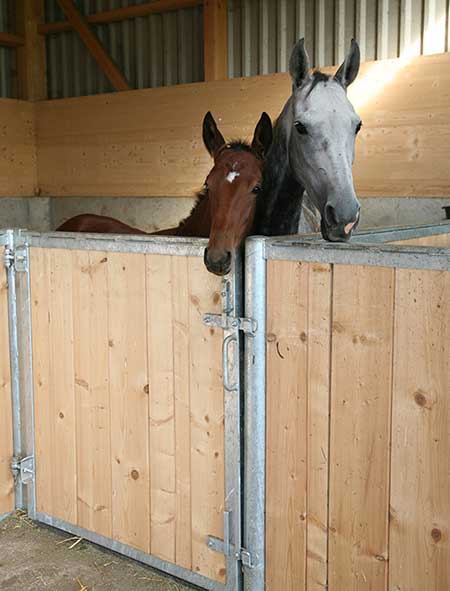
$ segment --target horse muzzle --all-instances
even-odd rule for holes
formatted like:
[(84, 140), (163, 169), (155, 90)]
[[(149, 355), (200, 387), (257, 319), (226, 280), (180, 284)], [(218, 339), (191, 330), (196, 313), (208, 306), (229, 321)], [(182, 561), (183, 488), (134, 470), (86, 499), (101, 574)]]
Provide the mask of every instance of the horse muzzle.
[(347, 223), (341, 223), (333, 225), (328, 225), (322, 218), (321, 225), (321, 229), (322, 237), (326, 240), (332, 242), (348, 242), (350, 239), (354, 230), (356, 229), (359, 223), (360, 218), (359, 211), (355, 220), (351, 222)]
[(228, 274), (231, 270), (232, 254), (230, 251), (224, 250), (216, 250), (205, 248), (204, 255), (204, 263), (208, 271), (216, 275), (221, 276)]

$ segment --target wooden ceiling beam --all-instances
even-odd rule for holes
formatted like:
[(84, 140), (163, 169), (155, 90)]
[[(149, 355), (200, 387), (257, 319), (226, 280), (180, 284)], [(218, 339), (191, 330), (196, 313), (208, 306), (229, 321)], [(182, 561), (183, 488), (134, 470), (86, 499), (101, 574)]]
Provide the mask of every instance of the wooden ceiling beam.
[(71, 25), (79, 35), (86, 47), (100, 67), (115, 89), (119, 91), (130, 90), (130, 86), (125, 77), (111, 58), (97, 37), (91, 29), (83, 16), (75, 5), (73, 0), (56, 0)]
[[(156, 1), (142, 4), (95, 13), (84, 17), (85, 21), (90, 24), (107, 24), (133, 18), (146, 16), (153, 13), (162, 13), (203, 4), (203, 0), (154, 0)], [(49, 34), (62, 32), (71, 30), (73, 27), (70, 21), (67, 21), (43, 24), (39, 28), (40, 34)]]
[(14, 48), (19, 47), (25, 44), (25, 39), (21, 36), (8, 33), (4, 32), (0, 32), (0, 46), (6, 47), (10, 47)]

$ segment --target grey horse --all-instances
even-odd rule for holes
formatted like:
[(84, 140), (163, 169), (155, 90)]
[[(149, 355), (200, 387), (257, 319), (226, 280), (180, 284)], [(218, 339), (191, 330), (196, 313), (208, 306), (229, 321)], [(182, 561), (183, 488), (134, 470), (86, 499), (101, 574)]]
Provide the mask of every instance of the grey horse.
[(318, 71), (309, 73), (310, 65), (302, 38), (293, 49), (290, 59), (290, 73), (293, 85), (292, 95), (286, 103), (275, 125), (273, 145), (268, 152), (262, 190), (257, 208), (256, 225), (258, 233), (265, 235), (277, 235), (294, 234), (298, 232), (303, 196), (306, 191), (312, 204), (319, 210), (321, 221), (320, 225), (323, 238), (329, 241), (347, 241), (358, 224), (360, 215), (360, 205), (355, 192), (352, 173), (356, 136), (363, 125), (347, 96), (347, 87), (356, 79), (360, 64), (360, 53), (358, 44), (352, 39), (350, 51), (333, 77)]

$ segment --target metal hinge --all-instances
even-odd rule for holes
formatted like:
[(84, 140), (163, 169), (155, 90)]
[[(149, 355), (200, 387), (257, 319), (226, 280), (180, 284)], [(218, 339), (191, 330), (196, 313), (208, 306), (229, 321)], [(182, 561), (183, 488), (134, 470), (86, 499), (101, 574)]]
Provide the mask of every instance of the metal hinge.
[(11, 463), (11, 469), (13, 473), (15, 479), (19, 479), (22, 484), (26, 484), (34, 479), (34, 456), (26, 456), (28, 457), (21, 458), (13, 457)]
[(236, 552), (235, 546), (231, 543), (231, 511), (224, 511), (224, 539), (222, 540), (214, 536), (208, 536), (207, 541), (207, 546), (211, 549), (226, 556), (234, 556), (235, 560), (241, 561), (244, 566), (252, 569), (256, 566), (251, 553), (247, 549), (243, 548)]
[(242, 317), (236, 317), (225, 314), (203, 314), (203, 323), (207, 326), (221, 328), (225, 330), (229, 330), (233, 329), (238, 330), (250, 335), (255, 335), (257, 328), (257, 323), (254, 319)]
[(4, 264), (7, 269), (13, 266), (17, 272), (24, 272), (28, 271), (28, 253), (27, 244), (18, 245), (13, 249), (10, 247), (6, 247), (4, 251), (3, 260), (4, 258)]

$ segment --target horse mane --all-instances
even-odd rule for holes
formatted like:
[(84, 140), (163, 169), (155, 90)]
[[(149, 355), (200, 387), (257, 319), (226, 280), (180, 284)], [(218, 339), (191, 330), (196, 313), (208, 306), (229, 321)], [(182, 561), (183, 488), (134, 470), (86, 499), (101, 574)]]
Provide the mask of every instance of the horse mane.
[(324, 82), (324, 83), (329, 81), (329, 80), (333, 77), (329, 75), (324, 73), (319, 70), (316, 70), (312, 73), (311, 78), (312, 80), (310, 88), (308, 90), (307, 96), (309, 96), (314, 89), (319, 83)]

